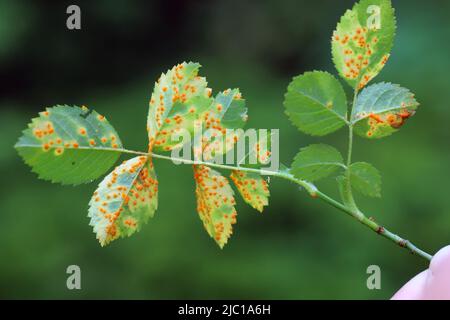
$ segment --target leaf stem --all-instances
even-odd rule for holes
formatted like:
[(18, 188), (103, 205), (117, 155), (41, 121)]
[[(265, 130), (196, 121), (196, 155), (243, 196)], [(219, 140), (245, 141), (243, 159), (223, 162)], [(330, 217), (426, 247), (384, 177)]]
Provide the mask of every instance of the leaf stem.
[(149, 156), (160, 159), (174, 161), (185, 164), (200, 165), (205, 165), (219, 169), (230, 170), (236, 170), (257, 173), (261, 175), (275, 176), (292, 182), (302, 187), (314, 198), (318, 198), (335, 208), (338, 209), (352, 217), (378, 234), (392, 241), (401, 247), (406, 249), (412, 253), (421, 257), (429, 261), (433, 258), (431, 255), (418, 248), (409, 241), (402, 238), (376, 223), (373, 219), (368, 218), (360, 211), (355, 207), (346, 206), (318, 190), (315, 185), (307, 181), (295, 178), (288, 170), (280, 171), (273, 171), (239, 166), (235, 166), (213, 163), (215, 162), (198, 161), (172, 157), (150, 152), (148, 153), (124, 149), (114, 149), (114, 151), (119, 151), (125, 153)]
[(349, 171), (348, 168), (350, 167), (352, 159), (353, 141), (353, 127), (350, 123), (349, 128), (348, 146), (347, 163), (347, 171)]

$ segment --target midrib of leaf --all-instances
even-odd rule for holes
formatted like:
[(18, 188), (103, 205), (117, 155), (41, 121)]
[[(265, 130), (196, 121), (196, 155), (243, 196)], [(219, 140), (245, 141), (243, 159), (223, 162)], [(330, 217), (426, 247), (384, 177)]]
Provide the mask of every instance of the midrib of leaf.
[(304, 165), (301, 165), (300, 168), (312, 167), (316, 166), (333, 165), (341, 167), (345, 169), (346, 167), (345, 165), (339, 162), (317, 162), (313, 163)]
[[(313, 102), (319, 105), (325, 109), (320, 111), (316, 111), (317, 113), (321, 112), (325, 112), (328, 111), (335, 115), (339, 118), (343, 120), (347, 123), (348, 123), (347, 119), (336, 112), (333, 108), (329, 108), (321, 102), (315, 98), (311, 96), (300, 90), (297, 90), (297, 92)], [(303, 111), (302, 113), (304, 113)], [(306, 114), (308, 114), (307, 112)], [(311, 114), (310, 112), (309, 114)]]
[[(390, 111), (396, 110), (400, 110), (409, 107), (413, 107), (414, 103), (410, 104), (406, 104), (407, 102), (405, 101), (405, 106), (386, 107), (386, 108), (374, 110), (372, 107), (369, 111), (374, 111), (378, 114), (379, 114)], [(393, 91), (397, 91), (394, 89), (389, 89), (376, 98), (376, 100), (372, 103), (371, 104), (372, 106), (376, 105), (381, 98), (389, 93)], [(365, 116), (357, 119), (352, 119), (351, 124), (354, 124), (360, 121), (369, 117), (369, 113)], [(390, 99), (390, 103), (386, 105), (389, 105), (393, 101), (399, 96), (403, 94), (405, 94), (405, 92), (398, 92)], [(360, 113), (360, 111), (351, 116), (353, 117)], [(367, 106), (368, 102), (367, 102), (365, 103), (364, 103), (363, 107)]]
[[(83, 150), (104, 151), (114, 152), (125, 153), (145, 154), (147, 153), (131, 151), (126, 149), (121, 148), (101, 147), (95, 147), (80, 146), (76, 148), (72, 147), (68, 146), (70, 147), (64, 147), (64, 149), (79, 150)], [(42, 149), (42, 145), (40, 144), (22, 144), (18, 143), (13, 147), (18, 148), (37, 148)], [(49, 150), (52, 149), (56, 149), (59, 147), (57, 146), (49, 146)]]

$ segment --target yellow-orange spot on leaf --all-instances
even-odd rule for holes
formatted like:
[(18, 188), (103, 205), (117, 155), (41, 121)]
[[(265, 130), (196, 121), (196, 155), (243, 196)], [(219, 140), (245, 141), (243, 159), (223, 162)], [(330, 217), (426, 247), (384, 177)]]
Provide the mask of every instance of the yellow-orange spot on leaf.
[(55, 155), (58, 155), (56, 156), (62, 155), (63, 151), (64, 151), (64, 149), (60, 147), (59, 147), (55, 149)]

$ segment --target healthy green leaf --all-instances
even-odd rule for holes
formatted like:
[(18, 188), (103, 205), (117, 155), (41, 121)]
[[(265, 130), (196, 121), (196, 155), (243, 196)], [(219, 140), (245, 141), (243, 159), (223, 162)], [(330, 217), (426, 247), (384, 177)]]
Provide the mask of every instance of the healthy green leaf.
[(210, 97), (211, 93), (211, 89), (207, 88), (207, 83), (205, 78), (197, 76), (201, 64), (191, 62), (187, 63), (183, 62), (160, 76), (159, 80), (155, 84), (149, 106), (149, 111), (147, 121), (147, 127), (149, 139), (149, 150), (160, 151), (169, 151), (180, 145), (176, 140), (171, 139), (171, 135), (181, 130), (186, 130), (192, 134), (194, 129), (194, 122), (213, 101)]
[(40, 178), (64, 184), (78, 184), (89, 182), (103, 174), (115, 163), (120, 155), (122, 144), (115, 130), (108, 122), (105, 117), (92, 110), (86, 108), (72, 107), (65, 105), (58, 105), (40, 113), (39, 117), (33, 119), (15, 146), (19, 154), (24, 160)]
[(368, 163), (362, 162), (358, 162), (353, 164), (349, 167), (350, 173), (350, 179), (352, 187), (363, 194), (367, 196), (374, 197), (381, 197), (381, 177), (377, 169)]
[(348, 10), (341, 19), (332, 37), (332, 54), (334, 63), (340, 75), (354, 88), (361, 89), (382, 70), (388, 59), (392, 48), (395, 35), (396, 25), (394, 11), (390, 0), (363, 0), (353, 6), (353, 10)]
[(257, 210), (261, 212), (263, 211), (263, 207), (268, 205), (268, 198), (270, 195), (267, 181), (257, 173), (234, 170), (230, 176), (245, 202)]
[(103, 246), (120, 237), (126, 237), (131, 235), (140, 229), (156, 211), (158, 204), (158, 183), (151, 159), (144, 156), (139, 156), (126, 161), (116, 168), (100, 183), (91, 200), (88, 215), (91, 219), (90, 224), (94, 228), (97, 238)]
[(364, 89), (358, 97), (352, 112), (351, 120), (355, 127), (355, 132), (363, 137), (370, 138), (381, 138), (389, 135), (397, 131), (410, 117), (414, 115), (419, 103), (415, 100), (414, 96), (409, 90), (394, 84), (388, 83), (378, 83)]
[(222, 249), (227, 242), (232, 233), (232, 225), (236, 223), (236, 215), (234, 193), (229, 184), (228, 180), (219, 173), (204, 165), (196, 165), (194, 168), (194, 176), (196, 183), (197, 210), (205, 228), (210, 235)]
[(302, 132), (316, 136), (322, 136), (328, 134), (337, 130), (346, 124), (347, 103), (345, 93), (341, 85), (337, 79), (330, 74), (325, 72), (314, 71), (295, 77), (288, 87), (284, 102), (286, 113), (289, 117), (292, 123)]
[(291, 168), (291, 172), (295, 177), (312, 182), (324, 178), (328, 176), (340, 168), (345, 168), (342, 157), (339, 151), (329, 145), (319, 144), (315, 144), (302, 148), (293, 161)]

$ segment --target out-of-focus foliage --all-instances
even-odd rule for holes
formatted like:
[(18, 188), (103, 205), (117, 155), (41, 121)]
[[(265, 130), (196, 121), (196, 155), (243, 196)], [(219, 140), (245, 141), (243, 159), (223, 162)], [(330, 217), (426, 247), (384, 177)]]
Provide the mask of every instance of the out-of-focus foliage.
[[(271, 204), (261, 216), (244, 203), (236, 204), (240, 214), (233, 241), (222, 251), (199, 230), (201, 223), (193, 212), (197, 206), (191, 192), (195, 188), (189, 167), (158, 161), (158, 178), (165, 183), (159, 194), (159, 212), (146, 226), (146, 230), (102, 249), (96, 242), (86, 216), (86, 201), (96, 189), (95, 184), (82, 188), (63, 187), (38, 180), (21, 161), (13, 147), (25, 123), (45, 106), (59, 103), (84, 104), (107, 116), (129, 148), (146, 150), (145, 112), (155, 79), (175, 62), (187, 59), (201, 61), (211, 87), (239, 87), (245, 94), (249, 111), (248, 127), (280, 128), (281, 161), (289, 162), (299, 149), (318, 140), (298, 132), (283, 113), (283, 93), (293, 76), (312, 69), (332, 70), (328, 40), (340, 16), (353, 5), (353, 1), (230, 1), (225, 2), (121, 1), (114, 5), (107, 1), (91, 1), (82, 5), (82, 31), (68, 31), (65, 27), (65, 8), (63, 3), (55, 5), (3, 0), (0, 12), (8, 17), (7, 31), (1, 30), (2, 54), (0, 58), (0, 124), (2, 131), (0, 142), (0, 173), (5, 179), (0, 180), (0, 297), (8, 298), (387, 298), (407, 280), (426, 267), (419, 258), (413, 257), (359, 226), (337, 211), (307, 196), (288, 182), (271, 179)], [(450, 120), (448, 80), (450, 45), (447, 40), (450, 29), (447, 13), (450, 8), (448, 1), (420, 1), (394, 0), (398, 29), (389, 65), (376, 79), (398, 83), (414, 91), (422, 107), (420, 114), (389, 139), (366, 141), (356, 138), (354, 161), (369, 160), (383, 173), (383, 199), (358, 198), (361, 207), (381, 223), (432, 252), (449, 243), (450, 215), (446, 181), (450, 174), (450, 151), (447, 147), (450, 133), (446, 125)], [(69, 291), (66, 287), (66, 267), (72, 264), (80, 265), (82, 272), (82, 291)], [(370, 291), (366, 288), (367, 266), (377, 264), (382, 269), (382, 289)], [(325, 140), (345, 152), (345, 134), (343, 130)], [(318, 186), (337, 195), (335, 183), (325, 181)]]

